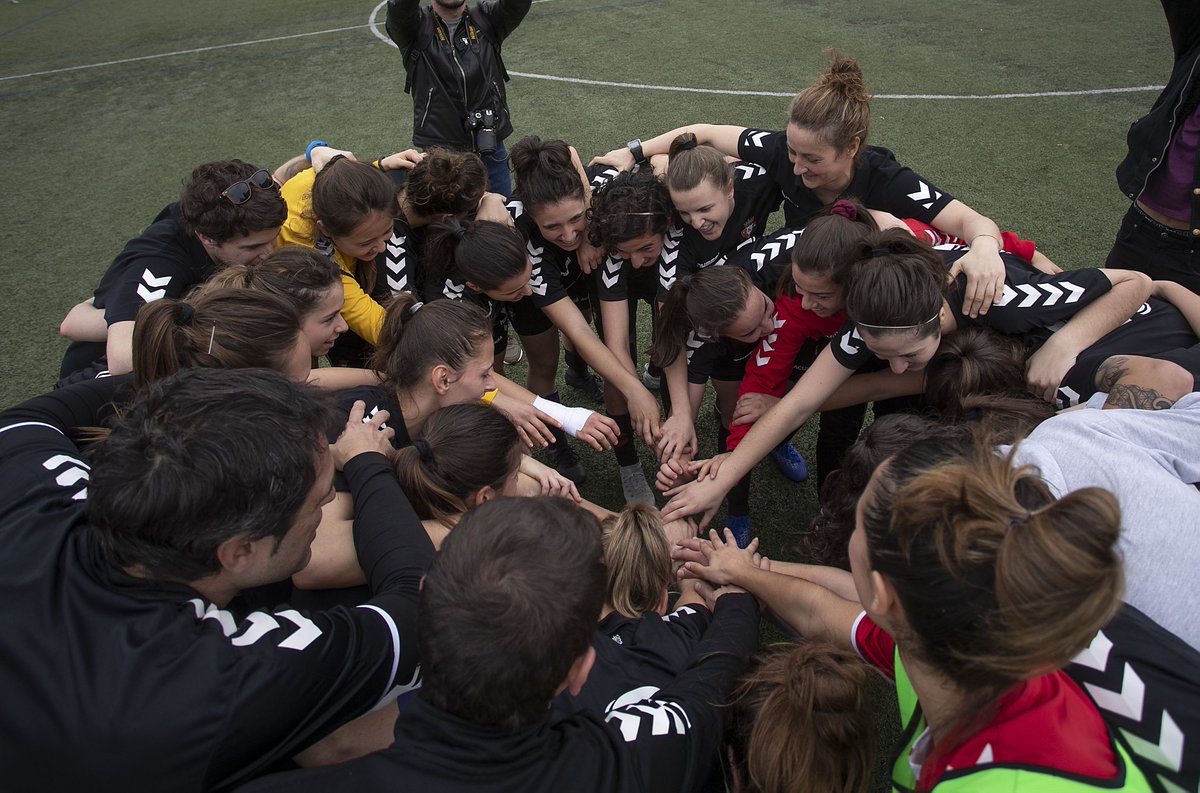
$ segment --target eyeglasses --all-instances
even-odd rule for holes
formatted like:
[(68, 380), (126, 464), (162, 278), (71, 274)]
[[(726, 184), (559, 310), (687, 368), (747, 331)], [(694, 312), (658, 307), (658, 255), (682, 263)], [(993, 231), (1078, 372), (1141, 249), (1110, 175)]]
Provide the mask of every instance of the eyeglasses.
[(235, 205), (241, 205), (248, 201), (251, 196), (253, 186), (261, 189), (278, 188), (271, 174), (265, 169), (260, 169), (246, 179), (235, 182), (221, 192), (220, 196)]

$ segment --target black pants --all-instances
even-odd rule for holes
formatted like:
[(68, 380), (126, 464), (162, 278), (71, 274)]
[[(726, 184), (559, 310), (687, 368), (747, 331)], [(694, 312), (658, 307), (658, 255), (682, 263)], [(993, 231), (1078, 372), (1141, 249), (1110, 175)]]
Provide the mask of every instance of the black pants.
[(1115, 243), (1106, 261), (1106, 267), (1135, 270), (1145, 273), (1156, 280), (1167, 280), (1179, 283), (1200, 295), (1200, 236), (1193, 235), (1188, 231), (1167, 227), (1150, 218), (1135, 204), (1131, 204), (1120, 226)]

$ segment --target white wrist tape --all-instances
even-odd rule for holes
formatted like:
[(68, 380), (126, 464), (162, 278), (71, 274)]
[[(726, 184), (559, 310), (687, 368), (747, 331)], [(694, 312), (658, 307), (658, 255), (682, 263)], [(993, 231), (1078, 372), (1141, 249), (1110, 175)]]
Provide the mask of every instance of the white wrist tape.
[(563, 431), (572, 437), (576, 437), (583, 428), (594, 411), (584, 408), (567, 406), (538, 396), (533, 403), (534, 407), (552, 418), (560, 424)]

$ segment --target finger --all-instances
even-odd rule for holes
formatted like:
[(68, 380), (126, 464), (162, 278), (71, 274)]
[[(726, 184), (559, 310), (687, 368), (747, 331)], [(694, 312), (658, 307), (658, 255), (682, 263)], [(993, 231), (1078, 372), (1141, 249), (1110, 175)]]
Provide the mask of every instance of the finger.
[(350, 410), (347, 422), (348, 425), (353, 426), (362, 423), (366, 408), (364, 400), (356, 400)]
[(395, 435), (395, 429), (391, 427), (384, 427), (380, 432), (382, 437), (389, 442), (394, 439)]
[(746, 550), (748, 550), (752, 555), (756, 552), (759, 546), (759, 538), (755, 536), (749, 543)]
[(698, 525), (698, 530), (701, 531), (710, 524), (717, 511), (715, 507), (705, 511)]
[(364, 423), (368, 423), (377, 429), (387, 421), (391, 414), (385, 410), (379, 410), (368, 419), (364, 419)]
[(556, 420), (547, 414), (535, 409), (533, 421), (540, 421), (542, 424), (561, 429), (561, 423)]

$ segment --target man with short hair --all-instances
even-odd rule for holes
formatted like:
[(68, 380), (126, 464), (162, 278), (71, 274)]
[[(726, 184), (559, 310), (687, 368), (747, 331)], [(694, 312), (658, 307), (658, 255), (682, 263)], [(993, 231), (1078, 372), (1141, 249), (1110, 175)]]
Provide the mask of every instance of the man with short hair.
[(342, 765), (263, 778), (245, 791), (425, 791), (691, 791), (703, 784), (715, 764), (722, 737), (722, 702), (757, 641), (757, 611), (754, 598), (732, 587), (716, 600), (713, 620), (684, 671), (670, 684), (640, 701), (613, 703), (604, 718), (584, 711), (553, 723), (548, 712), (551, 700), (560, 691), (580, 692), (596, 656), (592, 642), (605, 594), (605, 569), (597, 519), (567, 500), (543, 497), (493, 500), (467, 513), (447, 538), (424, 580), (418, 619), (423, 682), (414, 700), (400, 710), (392, 748)]
[[(0, 582), (0, 762), (5, 790), (223, 791), (272, 769), (376, 705), (414, 676), (416, 604), (420, 577), (435, 551), (399, 487), (384, 452), (390, 444), (385, 412), (363, 422), (364, 404), (357, 403), (336, 445), (325, 442), (333, 413), (315, 392), (272, 371), (196, 369), (147, 385), (93, 451), (90, 467), (68, 437), (78, 426), (93, 426), (126, 378), (93, 379), (55, 391), (0, 414), (0, 479), (7, 492), (0, 504)], [(374, 596), (363, 606), (308, 613), (291, 609), (249, 610), (238, 593), (288, 578), (307, 564), (324, 503), (331, 501), (334, 464), (343, 469), (354, 495), (354, 544)]]
[[(130, 241), (110, 265), (94, 294), (92, 310), (75, 307), (59, 331), (74, 341), (65, 354), (59, 373), (63, 381), (72, 382), (109, 373), (115, 375), (132, 371), (132, 335), (137, 313), (144, 304), (163, 298), (179, 299), (222, 267), (259, 261), (270, 253), (287, 214), (286, 204), (269, 172), (237, 159), (204, 163), (193, 170), (190, 180), (184, 185), (180, 200), (165, 207), (146, 230)], [(100, 311), (107, 329), (102, 343), (80, 327), (90, 319), (94, 325)]]
[(413, 98), (413, 144), (419, 147), (439, 146), (459, 151), (478, 152), (488, 170), (489, 190), (507, 197), (511, 192), (511, 180), (504, 140), (512, 131), (505, 89), (508, 75), (501, 58), (501, 42), (517, 28), (531, 7), (531, 0), (485, 0), (468, 9), (466, 0), (432, 0), (431, 6), (422, 8), (419, 0), (388, 0), (386, 30), (403, 57), (406, 78), (404, 90)]

